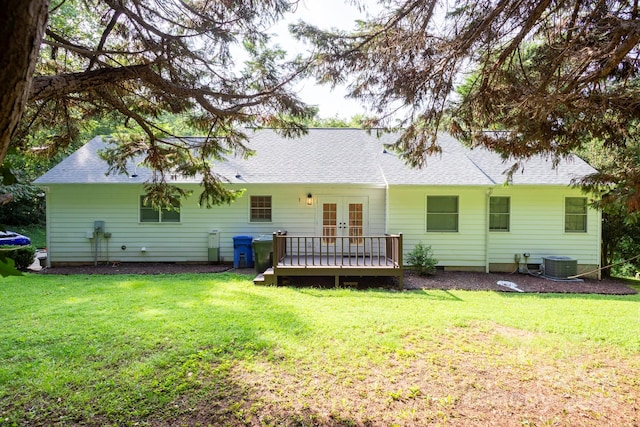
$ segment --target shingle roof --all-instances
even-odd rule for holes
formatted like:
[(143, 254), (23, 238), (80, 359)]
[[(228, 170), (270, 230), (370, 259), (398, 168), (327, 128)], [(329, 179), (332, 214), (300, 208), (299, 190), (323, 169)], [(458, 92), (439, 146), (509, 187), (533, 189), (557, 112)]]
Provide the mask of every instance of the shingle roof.
[[(580, 158), (572, 155), (561, 161), (555, 169), (552, 160), (541, 156), (535, 156), (523, 162), (521, 167), (512, 174), (512, 184), (570, 184), (572, 180), (592, 174), (597, 171)], [(507, 177), (505, 172), (517, 162), (513, 159), (503, 159), (497, 153), (481, 148), (467, 150), (466, 156), (494, 182), (498, 184), (504, 183)]]
[[(378, 138), (375, 134), (359, 129), (310, 129), (308, 134), (296, 139), (285, 139), (272, 130), (249, 131), (249, 147), (257, 153), (248, 159), (230, 156), (224, 161), (215, 161), (213, 170), (233, 183), (365, 184), (377, 186), (392, 185), (489, 185), (502, 184), (506, 178), (503, 172), (510, 167), (513, 161), (503, 161), (500, 156), (485, 149), (467, 149), (451, 136), (443, 134), (438, 137), (438, 143), (442, 148), (442, 154), (430, 157), (422, 169), (409, 168), (395, 153), (385, 149), (385, 145), (392, 144), (398, 136), (391, 134), (385, 134)], [(35, 181), (39, 184), (68, 183), (141, 183), (151, 179), (151, 172), (132, 161), (127, 168), (130, 175), (106, 175), (107, 166), (97, 153), (109, 145), (102, 137), (96, 137)], [(577, 157), (572, 157), (554, 169), (551, 162), (541, 157), (534, 157), (524, 163), (524, 170), (513, 175), (514, 184), (570, 185), (572, 179), (595, 173), (594, 169)], [(199, 182), (199, 179), (186, 179), (178, 177), (174, 182), (179, 183)]]
[(423, 184), (434, 185), (492, 185), (491, 181), (482, 170), (476, 167), (470, 159), (465, 156), (467, 150), (456, 140), (447, 134), (440, 134), (437, 141), (442, 150), (441, 154), (435, 155), (426, 159), (426, 165), (420, 169), (408, 167), (396, 154), (390, 151), (380, 157), (380, 163), (389, 184), (394, 185), (419, 185)]

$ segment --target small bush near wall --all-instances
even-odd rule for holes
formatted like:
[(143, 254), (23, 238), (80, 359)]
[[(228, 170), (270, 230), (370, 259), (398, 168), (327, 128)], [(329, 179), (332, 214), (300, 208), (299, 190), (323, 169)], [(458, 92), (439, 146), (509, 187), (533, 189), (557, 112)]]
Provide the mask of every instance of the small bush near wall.
[(423, 276), (435, 274), (438, 260), (434, 258), (431, 246), (429, 245), (423, 245), (421, 242), (416, 245), (412, 251), (408, 253), (407, 260), (408, 264), (420, 275)]
[(25, 270), (34, 262), (36, 250), (33, 246), (29, 245), (27, 246), (16, 247), (14, 246), (0, 246), (0, 250), (5, 251), (5, 255), (10, 258), (14, 260), (16, 269), (21, 270)]

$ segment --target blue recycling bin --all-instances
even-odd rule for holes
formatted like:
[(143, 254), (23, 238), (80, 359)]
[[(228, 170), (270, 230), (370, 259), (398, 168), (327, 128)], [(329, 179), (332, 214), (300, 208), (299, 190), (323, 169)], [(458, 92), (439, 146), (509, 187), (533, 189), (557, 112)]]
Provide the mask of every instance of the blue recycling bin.
[(249, 236), (240, 235), (233, 237), (234, 249), (234, 268), (249, 268), (254, 266), (253, 258), (252, 243), (253, 237)]

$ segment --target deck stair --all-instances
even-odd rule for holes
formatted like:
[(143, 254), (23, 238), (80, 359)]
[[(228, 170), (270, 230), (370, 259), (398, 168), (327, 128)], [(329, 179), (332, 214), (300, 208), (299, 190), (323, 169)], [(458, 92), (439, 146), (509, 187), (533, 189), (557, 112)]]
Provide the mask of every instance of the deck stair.
[(254, 279), (253, 282), (257, 285), (272, 286), (276, 284), (276, 278), (274, 272), (274, 268), (270, 267), (263, 273), (258, 274)]

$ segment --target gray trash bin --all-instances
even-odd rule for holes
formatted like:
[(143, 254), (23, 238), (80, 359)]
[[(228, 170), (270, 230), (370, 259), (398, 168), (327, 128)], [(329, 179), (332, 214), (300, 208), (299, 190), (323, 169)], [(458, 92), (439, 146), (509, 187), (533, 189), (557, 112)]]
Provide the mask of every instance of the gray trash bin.
[(218, 230), (209, 230), (208, 247), (208, 262), (219, 263), (219, 253), (220, 239)]
[(273, 244), (273, 235), (261, 235), (253, 240), (252, 244), (254, 255), (254, 263), (257, 274), (264, 273), (269, 268), (273, 266), (273, 256), (272, 252)]

